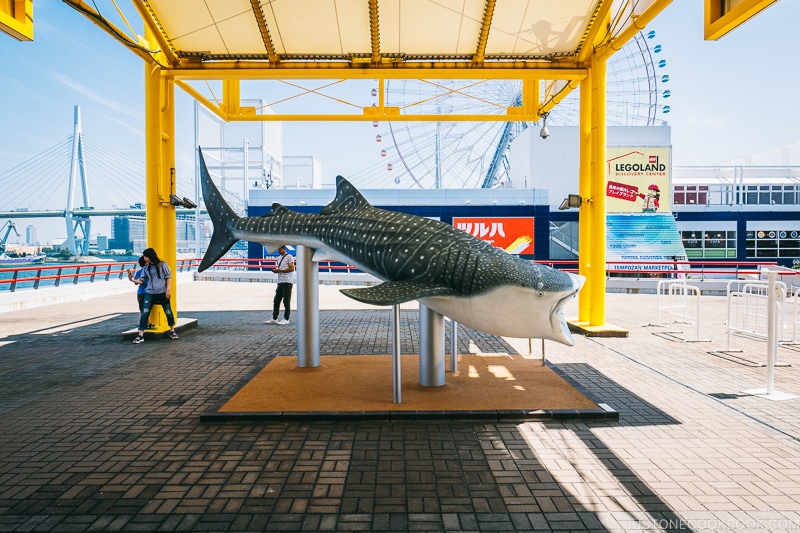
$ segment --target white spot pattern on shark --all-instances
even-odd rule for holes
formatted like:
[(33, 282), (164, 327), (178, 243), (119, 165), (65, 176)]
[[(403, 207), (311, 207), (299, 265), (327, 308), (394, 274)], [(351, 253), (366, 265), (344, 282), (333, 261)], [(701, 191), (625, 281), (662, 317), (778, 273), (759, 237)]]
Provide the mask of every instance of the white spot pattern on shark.
[(478, 331), (504, 336), (547, 338), (570, 345), (574, 343), (563, 316), (563, 304), (581, 288), (584, 278), (518, 258), (446, 223), (422, 217), (375, 208), (342, 176), (337, 177), (336, 197), (317, 214), (297, 213), (277, 203), (262, 217), (238, 217), (225, 202), (209, 175), (201, 152), (201, 177), (205, 203), (214, 225), (214, 233), (199, 270), (205, 270), (225, 254), (236, 241), (242, 239), (265, 244), (269, 250), (284, 244), (298, 244), (323, 252), (328, 257), (351, 264), (382, 279), (384, 283), (373, 287), (341, 289), (348, 297), (374, 305), (391, 305), (416, 300)]

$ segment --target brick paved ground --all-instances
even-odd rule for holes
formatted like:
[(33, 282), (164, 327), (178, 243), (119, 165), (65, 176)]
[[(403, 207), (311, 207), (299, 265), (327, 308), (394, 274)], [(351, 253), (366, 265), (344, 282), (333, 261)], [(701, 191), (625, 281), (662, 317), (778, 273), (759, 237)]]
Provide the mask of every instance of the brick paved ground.
[[(121, 340), (120, 332), (134, 324), (135, 300), (132, 293), (0, 315), (0, 531), (465, 531), (536, 530), (619, 531), (668, 529), (686, 531), (800, 531), (800, 399), (774, 401), (740, 392), (765, 386), (766, 345), (755, 338), (734, 337), (739, 353), (722, 353), (726, 346), (724, 297), (702, 297), (702, 336), (711, 342), (683, 342), (695, 332), (669, 334), (656, 323), (657, 299), (647, 295), (608, 295), (608, 322), (630, 329), (629, 339), (579, 338), (574, 348), (547, 342), (547, 361), (620, 412), (620, 422), (540, 422), (523, 424), (336, 422), (293, 424), (243, 423), (201, 424), (200, 415), (273, 356), (295, 348), (294, 330), (262, 325), (271, 286), (204, 282), (179, 287), (181, 316), (198, 318), (200, 324), (177, 341), (159, 340), (136, 346)], [(388, 311), (365, 311), (325, 289), (322, 293), (321, 353), (388, 352)], [(800, 395), (800, 356), (796, 347), (780, 347), (776, 372), (776, 389)], [(482, 351), (528, 350), (528, 342), (473, 334), (473, 341)], [(415, 349), (414, 311), (403, 311), (403, 351)], [(463, 352), (470, 339), (464, 333), (458, 339)]]

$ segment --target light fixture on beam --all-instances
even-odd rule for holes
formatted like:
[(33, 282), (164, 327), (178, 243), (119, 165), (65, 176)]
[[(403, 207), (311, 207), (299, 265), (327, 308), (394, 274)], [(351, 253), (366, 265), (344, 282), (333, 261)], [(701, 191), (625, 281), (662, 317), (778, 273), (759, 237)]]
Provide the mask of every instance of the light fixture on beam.
[(569, 194), (562, 202), (558, 208), (560, 210), (566, 210), (572, 208), (578, 208), (583, 204), (583, 199), (579, 195), (573, 194)]
[(170, 205), (178, 207), (184, 207), (190, 209), (196, 208), (198, 204), (196, 204), (184, 196), (183, 200), (174, 194), (170, 194)]

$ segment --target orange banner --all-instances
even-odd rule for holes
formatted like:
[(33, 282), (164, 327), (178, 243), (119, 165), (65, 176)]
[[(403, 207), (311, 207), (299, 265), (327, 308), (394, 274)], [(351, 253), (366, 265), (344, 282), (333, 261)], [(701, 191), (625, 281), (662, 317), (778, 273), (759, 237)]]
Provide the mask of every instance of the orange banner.
[(534, 217), (454, 217), (453, 226), (512, 254), (517, 255), (534, 253)]

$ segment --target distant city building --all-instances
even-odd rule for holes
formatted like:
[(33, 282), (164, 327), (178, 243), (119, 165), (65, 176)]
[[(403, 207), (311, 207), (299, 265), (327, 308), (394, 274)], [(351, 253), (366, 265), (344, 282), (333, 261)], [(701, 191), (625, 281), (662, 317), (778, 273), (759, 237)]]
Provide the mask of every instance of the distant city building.
[(109, 244), (109, 249), (132, 251), (133, 249), (133, 244), (131, 240), (130, 229), (130, 224), (129, 217), (125, 216), (114, 216), (111, 227), (111, 238)]
[[(141, 253), (147, 246), (146, 216), (132, 215), (130, 216), (115, 216), (112, 225), (112, 236), (107, 245), (108, 249), (133, 251), (133, 253)], [(186, 214), (176, 214), (176, 244), (178, 253), (194, 253), (196, 245), (196, 231), (195, 216)], [(208, 221), (201, 220), (201, 249), (205, 250), (210, 239), (210, 232)], [(100, 245), (98, 236), (98, 248)]]
[(34, 225), (26, 225), (26, 244), (30, 246), (35, 246), (39, 244), (37, 230)]

